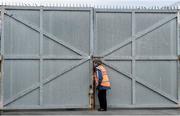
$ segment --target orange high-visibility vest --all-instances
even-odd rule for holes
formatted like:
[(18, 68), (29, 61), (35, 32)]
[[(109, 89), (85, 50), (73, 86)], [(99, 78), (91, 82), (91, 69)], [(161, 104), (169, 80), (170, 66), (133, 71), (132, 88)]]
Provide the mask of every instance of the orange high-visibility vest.
[[(102, 73), (102, 81), (100, 85), (104, 87), (110, 87), (111, 86), (110, 83), (107, 73), (107, 72), (103, 65), (100, 65), (96, 68), (99, 69)], [(99, 79), (96, 79), (96, 83), (98, 80)]]

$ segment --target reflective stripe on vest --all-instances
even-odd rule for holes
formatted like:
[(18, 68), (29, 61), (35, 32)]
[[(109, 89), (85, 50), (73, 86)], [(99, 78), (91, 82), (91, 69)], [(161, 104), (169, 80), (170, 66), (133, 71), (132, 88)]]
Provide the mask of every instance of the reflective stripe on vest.
[(108, 87), (112, 86), (110, 84), (110, 83), (107, 73), (106, 69), (101, 65), (100, 65), (96, 68), (99, 69), (102, 73), (102, 79), (101, 86)]

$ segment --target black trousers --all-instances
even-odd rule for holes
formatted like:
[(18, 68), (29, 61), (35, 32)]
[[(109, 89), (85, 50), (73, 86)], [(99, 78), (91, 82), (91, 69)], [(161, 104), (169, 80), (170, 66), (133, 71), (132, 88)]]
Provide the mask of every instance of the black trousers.
[(98, 96), (100, 107), (101, 108), (107, 110), (107, 105), (106, 94), (106, 90), (98, 90)]

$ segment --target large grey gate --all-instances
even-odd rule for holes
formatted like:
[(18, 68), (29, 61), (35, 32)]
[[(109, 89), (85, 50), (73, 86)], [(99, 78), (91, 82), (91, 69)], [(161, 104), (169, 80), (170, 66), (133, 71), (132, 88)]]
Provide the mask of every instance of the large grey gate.
[(3, 104), (4, 108), (42, 108), (89, 108), (89, 98), (88, 91), (89, 93), (90, 75), (90, 51), (91, 25), (91, 21), (92, 13), (90, 9), (75, 9), (57, 8), (59, 9), (51, 8), (35, 8), (31, 7), (26, 9), (25, 7), (12, 7), (3, 9), (4, 15), (2, 13), (3, 26), (2, 33), (2, 53), (4, 58), (3, 85)]
[(108, 95), (108, 103), (110, 107), (178, 107), (179, 102), (178, 101), (178, 58), (178, 48), (179, 44), (178, 35), (177, 12), (170, 11), (161, 11), (134, 10), (96, 10), (95, 17), (95, 52), (94, 56), (103, 58), (104, 63), (108, 69), (112, 86), (112, 95), (110, 98)]
[(110, 10), (87, 8), (59, 8), (37, 7), (2, 7), (1, 14), (2, 24), (1, 47), (1, 53), (3, 57), (2, 70), (2, 84), (0, 104), (4, 109), (13, 108), (33, 108), (89, 108), (89, 85), (91, 84), (92, 70), (92, 57), (100, 57), (103, 61), (108, 70), (112, 87), (112, 96), (108, 96), (108, 103), (110, 107), (179, 107), (179, 101), (180, 91), (178, 73), (179, 62), (177, 58), (179, 47), (179, 24), (178, 26), (179, 13), (177, 16), (177, 10), (171, 10), (167, 11), (163, 10)]

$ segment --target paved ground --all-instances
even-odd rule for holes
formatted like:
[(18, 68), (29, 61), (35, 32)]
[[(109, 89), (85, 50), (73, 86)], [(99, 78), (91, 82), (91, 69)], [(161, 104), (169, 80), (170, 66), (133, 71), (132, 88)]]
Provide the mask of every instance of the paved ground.
[(91, 111), (87, 110), (26, 110), (22, 111), (18, 110), (19, 111), (4, 111), (0, 113), (3, 115), (180, 115), (180, 109), (110, 109), (106, 112)]

